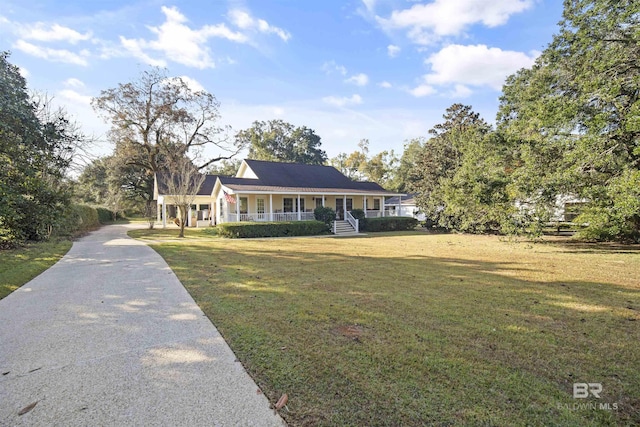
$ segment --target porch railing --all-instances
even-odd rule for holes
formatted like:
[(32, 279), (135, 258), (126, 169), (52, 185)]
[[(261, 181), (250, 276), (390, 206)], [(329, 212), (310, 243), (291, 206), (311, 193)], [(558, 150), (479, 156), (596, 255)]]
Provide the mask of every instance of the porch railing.
[(357, 234), (359, 231), (359, 220), (354, 217), (353, 216), (350, 211), (347, 211), (346, 214), (346, 219), (353, 228)]
[[(243, 213), (239, 214), (233, 213), (228, 213), (227, 218), (228, 222), (260, 221), (270, 221), (270, 214), (266, 212), (254, 213), (249, 213)], [(298, 221), (298, 212), (273, 212), (273, 221), (277, 222), (292, 221)], [(313, 212), (300, 212), (300, 220), (311, 220), (315, 219)]]
[(367, 210), (365, 213), (366, 218), (376, 218), (383, 217), (396, 216), (398, 215), (396, 211), (392, 211), (384, 210), (386, 211), (372, 210)]

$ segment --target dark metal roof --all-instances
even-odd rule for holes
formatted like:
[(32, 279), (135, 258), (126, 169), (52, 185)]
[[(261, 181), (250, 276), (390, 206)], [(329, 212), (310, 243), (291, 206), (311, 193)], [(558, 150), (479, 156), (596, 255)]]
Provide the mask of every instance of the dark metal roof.
[[(205, 180), (199, 189), (196, 195), (209, 196), (212, 194), (214, 186), (217, 180), (218, 175), (206, 175)], [(162, 195), (167, 194), (167, 182), (170, 178), (168, 174), (160, 173), (156, 175), (158, 188), (158, 194)]]

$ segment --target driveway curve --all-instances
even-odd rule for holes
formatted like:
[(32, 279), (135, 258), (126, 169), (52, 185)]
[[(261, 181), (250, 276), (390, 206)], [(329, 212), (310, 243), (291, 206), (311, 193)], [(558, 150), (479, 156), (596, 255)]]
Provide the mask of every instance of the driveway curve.
[(126, 235), (128, 226), (106, 226), (74, 243), (70, 251), (54, 266), (0, 301), (0, 425), (96, 425), (111, 426), (134, 425), (280, 426), (285, 423), (270, 408), (266, 398), (243, 368), (217, 330), (196, 304), (163, 259), (152, 249)]

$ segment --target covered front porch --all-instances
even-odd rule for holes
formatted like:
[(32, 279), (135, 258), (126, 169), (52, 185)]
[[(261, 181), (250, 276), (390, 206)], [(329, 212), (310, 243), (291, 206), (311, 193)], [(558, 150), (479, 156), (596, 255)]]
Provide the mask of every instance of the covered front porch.
[(314, 209), (320, 206), (334, 208), (338, 220), (348, 219), (348, 213), (355, 209), (360, 209), (364, 211), (366, 217), (380, 217), (395, 214), (391, 211), (385, 211), (384, 199), (385, 195), (379, 194), (332, 194), (286, 193), (249, 193), (226, 191), (218, 198), (216, 213), (216, 222), (265, 221), (301, 221), (314, 219)]

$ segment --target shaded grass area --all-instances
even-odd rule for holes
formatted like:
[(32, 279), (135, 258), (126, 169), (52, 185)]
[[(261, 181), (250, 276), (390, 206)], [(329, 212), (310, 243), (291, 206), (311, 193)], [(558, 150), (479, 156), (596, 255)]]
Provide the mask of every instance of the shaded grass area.
[[(401, 233), (381, 233), (355, 239), (224, 240), (169, 242), (153, 246), (168, 262), (205, 313), (209, 316), (272, 403), (288, 392), (288, 409), (280, 412), (290, 425), (440, 425), (546, 425), (637, 425), (640, 421), (640, 254), (636, 249), (573, 246), (560, 242), (537, 244), (504, 242), (495, 237)], [(573, 399), (573, 383), (603, 383), (602, 399)], [(601, 404), (617, 405), (617, 410), (599, 409)]]
[[(180, 229), (172, 226), (168, 228), (140, 229), (131, 230), (126, 233), (131, 237), (143, 240), (181, 240), (183, 239), (178, 237)], [(184, 233), (184, 239), (188, 240), (205, 238), (218, 237), (216, 227), (203, 227), (201, 228), (185, 228)]]
[(50, 267), (66, 254), (71, 247), (72, 243), (66, 239), (59, 241), (50, 241), (35, 243), (31, 243), (15, 249), (5, 250), (0, 251), (0, 300)]

